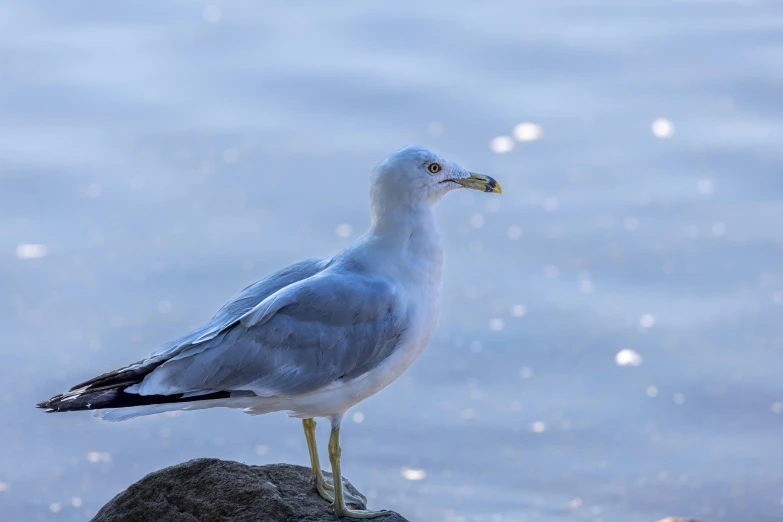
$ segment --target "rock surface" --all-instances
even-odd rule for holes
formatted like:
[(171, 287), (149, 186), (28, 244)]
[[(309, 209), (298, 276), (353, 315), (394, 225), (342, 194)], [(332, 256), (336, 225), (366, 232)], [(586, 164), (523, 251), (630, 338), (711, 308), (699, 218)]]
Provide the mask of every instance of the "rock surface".
[[(92, 522), (297, 522), (347, 521), (334, 515), (327, 501), (319, 496), (312, 481), (309, 468), (284, 464), (253, 466), (215, 459), (196, 459), (149, 474), (107, 503), (92, 520)], [(390, 511), (389, 515), (374, 519), (380, 522), (409, 522), (399, 515)], [(349, 483), (347, 489), (356, 492)]]

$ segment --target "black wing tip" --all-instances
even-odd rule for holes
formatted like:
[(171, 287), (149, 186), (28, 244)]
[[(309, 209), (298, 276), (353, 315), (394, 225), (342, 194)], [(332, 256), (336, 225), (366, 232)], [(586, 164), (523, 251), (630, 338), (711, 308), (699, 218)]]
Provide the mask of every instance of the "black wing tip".
[(132, 365), (108, 372), (71, 387), (67, 392), (57, 395), (46, 401), (38, 403), (36, 407), (44, 410), (48, 413), (59, 412), (92, 410), (106, 408), (125, 407), (113, 404), (124, 388), (140, 382), (149, 373), (158, 366), (161, 362), (133, 369), (132, 367), (140, 365), (145, 361), (141, 361)]
[(113, 388), (85, 392), (75, 397), (62, 394), (37, 404), (36, 407), (48, 413), (76, 411), (85, 411), (101, 409), (111, 409), (164, 404), (196, 402), (206, 400), (228, 399), (232, 396), (232, 392), (222, 391), (197, 396), (185, 397), (181, 394), (167, 395), (141, 395), (126, 393), (122, 389)]
[(36, 408), (45, 410), (46, 413), (50, 413), (58, 411), (56, 406), (61, 400), (62, 396), (60, 395), (47, 400), (36, 404)]
[(50, 413), (62, 411), (69, 411), (61, 408), (64, 402), (65, 394), (59, 394), (47, 400), (40, 402), (36, 404), (36, 408), (45, 410), (46, 413)]

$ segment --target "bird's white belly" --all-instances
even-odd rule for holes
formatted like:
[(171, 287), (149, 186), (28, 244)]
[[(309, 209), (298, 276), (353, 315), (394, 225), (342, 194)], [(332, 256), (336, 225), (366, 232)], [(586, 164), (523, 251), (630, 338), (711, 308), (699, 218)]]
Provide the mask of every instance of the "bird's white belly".
[(373, 395), (394, 381), (419, 357), (429, 342), (436, 326), (439, 309), (439, 301), (437, 292), (433, 291), (420, 310), (427, 310), (406, 331), (393, 353), (374, 369), (348, 382), (339, 382), (313, 393), (288, 399), (283, 410), (288, 410), (291, 416), (300, 417), (327, 417), (345, 412), (349, 408)]

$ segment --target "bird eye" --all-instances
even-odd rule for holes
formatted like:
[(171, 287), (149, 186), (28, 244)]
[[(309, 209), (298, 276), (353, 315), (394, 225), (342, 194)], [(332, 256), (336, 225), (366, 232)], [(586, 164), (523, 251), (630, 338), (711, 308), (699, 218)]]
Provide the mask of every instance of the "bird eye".
[(428, 165), (428, 171), (432, 174), (436, 174), (442, 170), (442, 168), (440, 164), (436, 163), (432, 163)]

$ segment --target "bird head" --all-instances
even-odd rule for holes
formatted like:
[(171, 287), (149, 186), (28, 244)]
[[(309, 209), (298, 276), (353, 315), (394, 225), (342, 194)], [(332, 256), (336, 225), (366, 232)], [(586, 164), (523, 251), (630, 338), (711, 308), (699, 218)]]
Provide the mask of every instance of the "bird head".
[(446, 193), (456, 189), (465, 188), (498, 194), (502, 193), (500, 185), (491, 177), (473, 172), (429, 149), (419, 146), (408, 146), (397, 151), (380, 163), (373, 172), (371, 186), (371, 196), (374, 205), (388, 206), (413, 205), (423, 203), (433, 204), (440, 200)]

